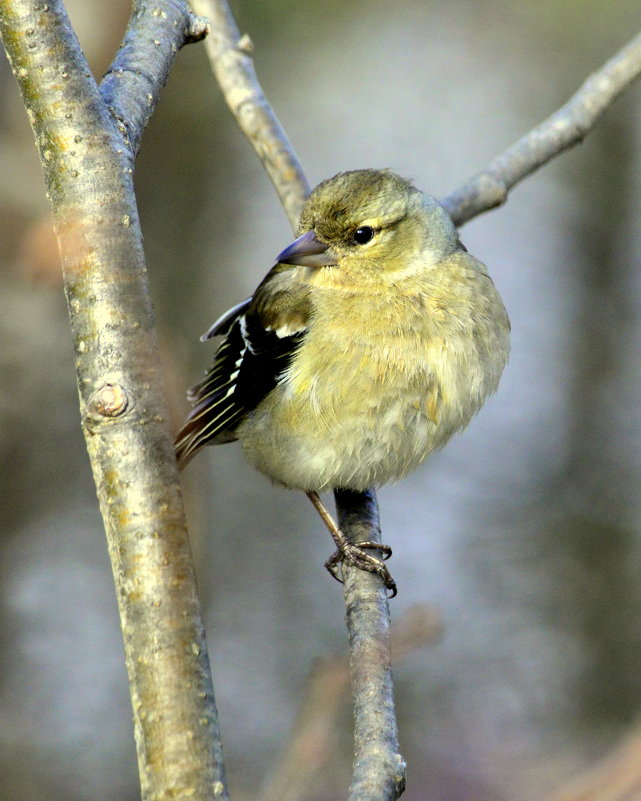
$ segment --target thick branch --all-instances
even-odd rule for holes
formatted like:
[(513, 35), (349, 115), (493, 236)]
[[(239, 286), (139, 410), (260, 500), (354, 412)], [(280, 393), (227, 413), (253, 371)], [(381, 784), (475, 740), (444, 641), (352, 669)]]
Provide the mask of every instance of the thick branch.
[(166, 82), (178, 51), (184, 44), (202, 39), (208, 32), (207, 21), (191, 13), (183, 0), (164, 0), (152, 4), (144, 0), (135, 0), (126, 32), (122, 43), (100, 86), (102, 97), (116, 120), (123, 136), (134, 155), (138, 152), (142, 135), (157, 103), (160, 91)]
[(296, 229), (299, 213), (310, 189), (292, 145), (265, 96), (256, 75), (251, 56), (252, 46), (248, 36), (241, 36), (226, 0), (189, 0), (195, 12), (208, 18), (211, 26), (211, 32), (205, 43), (213, 72), (229, 107), (238, 124), (261, 160), (274, 186), (292, 227)]
[(90, 73), (61, 1), (0, 0), (0, 31), (34, 129), (58, 236), (75, 349), (82, 422), (105, 526), (116, 586), (130, 683), (143, 800), (195, 797), (209, 801), (225, 796), (216, 710), (173, 449), (167, 426), (167, 412), (145, 271), (142, 243), (132, 183), (131, 157)]
[[(350, 661), (355, 725), (354, 742), (355, 750), (353, 776), (348, 801), (395, 801), (405, 789), (405, 763), (400, 753), (394, 701), (390, 645), (390, 622), (387, 592), (379, 576), (343, 565), (347, 625), (350, 643)], [(374, 492), (357, 493), (341, 490), (335, 492), (340, 528), (350, 540), (357, 543), (366, 541), (381, 542), (377, 503)]]
[(509, 190), (524, 178), (565, 150), (581, 141), (609, 106), (641, 73), (641, 33), (589, 78), (565, 105), (494, 159), (486, 169), (471, 179), (459, 189), (441, 200), (457, 225), (461, 225), (480, 214), (505, 203)]

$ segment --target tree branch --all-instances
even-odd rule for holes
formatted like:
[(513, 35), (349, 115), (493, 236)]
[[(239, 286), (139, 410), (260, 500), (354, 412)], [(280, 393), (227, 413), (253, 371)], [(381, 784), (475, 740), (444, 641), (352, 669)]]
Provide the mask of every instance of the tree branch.
[[(349, 661), (341, 655), (321, 659), (313, 668), (305, 696), (301, 704), (286, 747), (260, 797), (261, 801), (303, 801), (313, 796), (318, 781), (335, 759), (337, 749), (336, 724), (349, 695), (350, 673)], [(415, 605), (407, 610), (395, 623), (394, 628), (390, 631), (392, 655), (396, 664), (418, 649), (433, 644), (442, 635), (442, 624), (438, 612), (423, 605)]]
[(101, 83), (100, 92), (133, 155), (137, 154), (142, 136), (155, 108), (160, 91), (166, 82), (178, 51), (183, 45), (203, 39), (208, 33), (207, 21), (191, 13), (184, 0), (164, 0), (160, 3), (151, 4), (143, 0), (134, 0), (132, 11), (123, 41)]
[(275, 188), (292, 228), (296, 229), (301, 208), (310, 189), (293, 147), (266, 98), (257, 78), (251, 56), (252, 44), (247, 34), (241, 37), (236, 23), (226, 0), (190, 0), (192, 9), (210, 20), (211, 32), (205, 43), (212, 70), (235, 119), (261, 160)]
[[(355, 749), (352, 782), (348, 801), (395, 801), (405, 790), (405, 763), (400, 753), (398, 738), (391, 666), (389, 606), (386, 589), (380, 577), (353, 567), (343, 565), (346, 618), (350, 644), (350, 668), (354, 708), (354, 743)], [(355, 543), (369, 541), (381, 543), (378, 506), (374, 492), (356, 493), (338, 489), (335, 494), (339, 525), (344, 534)]]
[[(116, 586), (129, 678), (143, 800), (148, 801), (181, 797), (210, 801), (226, 797), (216, 710), (173, 449), (167, 422), (168, 417), (146, 277), (142, 242), (132, 182), (132, 159), (92, 77), (61, 1), (0, 0), (0, 32), (34, 129), (59, 242), (74, 345), (83, 428), (97, 488)], [(117, 107), (132, 113), (136, 122), (122, 120), (136, 141), (149, 114), (136, 108), (132, 97), (119, 105), (118, 92), (112, 92)], [(158, 38), (167, 70), (176, 50), (174, 35)], [(157, 0), (154, 6), (169, 26), (175, 4)], [(139, 37), (147, 36), (142, 21), (156, 19), (145, 13), (137, 23)], [(146, 89), (155, 97), (160, 86), (151, 79)], [(137, 51), (130, 39), (130, 53)]]
[[(351, 799), (396, 799), (403, 790), (405, 781), (405, 764), (399, 752), (389, 645), (389, 610), (386, 591), (380, 578), (359, 570), (347, 569), (345, 591), (355, 714), (355, 756)], [(250, 54), (251, 48), (248, 37), (240, 37), (236, 23), (226, 0), (191, 0), (192, 9), (210, 20), (211, 34), (207, 41), (207, 50), (213, 71), (234, 117), (261, 159), (273, 183), (293, 229), (297, 227), (298, 217), (309, 187), (293, 148), (267, 100), (258, 81)], [(343, 532), (350, 538), (357, 536), (362, 541), (380, 536), (376, 494), (371, 490), (365, 493), (335, 492), (338, 516), (349, 528)]]
[(641, 34), (639, 34), (596, 72), (591, 75), (565, 105), (491, 161), (487, 168), (471, 179), (460, 188), (440, 201), (458, 227), (479, 214), (506, 203), (509, 190), (524, 178), (565, 150), (580, 142), (610, 105), (641, 73)]

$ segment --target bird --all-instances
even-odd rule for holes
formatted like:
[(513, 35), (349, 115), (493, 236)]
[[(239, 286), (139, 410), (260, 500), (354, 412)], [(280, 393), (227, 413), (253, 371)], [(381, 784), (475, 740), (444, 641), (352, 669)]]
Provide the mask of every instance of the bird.
[(307, 493), (338, 547), (325, 566), (341, 581), (337, 566), (346, 563), (380, 575), (393, 597), (397, 587), (384, 562), (392, 550), (378, 543), (350, 543), (319, 498), (322, 492), (339, 489), (359, 492), (400, 480), (466, 426), (497, 387), (509, 355), (510, 322), (503, 302), (485, 266), (467, 251), (448, 212), (432, 197), (389, 169), (364, 169), (342, 172), (320, 183), (309, 195), (300, 214), (297, 238), (277, 256), (276, 262), (251, 297), (225, 312), (200, 339), (204, 341), (221, 336), (210, 371), (187, 395), (193, 407), (175, 440), (176, 457), (182, 469), (203, 446), (239, 440), (248, 462), (278, 485)]

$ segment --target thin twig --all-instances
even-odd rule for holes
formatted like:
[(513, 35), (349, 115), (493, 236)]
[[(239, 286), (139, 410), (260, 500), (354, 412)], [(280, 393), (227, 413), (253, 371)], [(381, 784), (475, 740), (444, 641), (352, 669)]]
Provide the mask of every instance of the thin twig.
[[(105, 526), (116, 587), (132, 701), (143, 800), (193, 797), (205, 801), (226, 798), (216, 709), (173, 448), (145, 270), (143, 248), (134, 193), (131, 155), (92, 77), (61, 1), (0, 0), (0, 31), (36, 137), (58, 236), (75, 351), (82, 423)], [(137, 138), (147, 112), (135, 112), (136, 101), (145, 105), (146, 97), (125, 97), (136, 81), (120, 84), (118, 105), (132, 112), (137, 123), (123, 122)], [(176, 41), (175, 30), (153, 31), (168, 68)], [(154, 6), (170, 20), (175, 1), (156, 0)], [(159, 87), (150, 75), (149, 92), (155, 97)]]
[[(269, 782), (260, 796), (261, 801), (301, 801), (314, 795), (313, 790), (321, 774), (338, 754), (336, 747), (336, 725), (340, 712), (346, 704), (349, 691), (350, 668), (348, 660), (341, 655), (319, 661), (314, 667), (307, 690), (282, 757), (275, 766)], [(391, 649), (395, 665), (418, 649), (428, 646), (441, 636), (442, 624), (438, 613), (424, 605), (412, 606), (396, 623), (391, 631)]]
[[(350, 642), (350, 667), (354, 708), (354, 743), (355, 753), (352, 781), (348, 801), (395, 801), (405, 789), (405, 763), (400, 753), (394, 699), (391, 664), (389, 605), (385, 586), (379, 576), (343, 564), (346, 619)], [(335, 493), (340, 528), (350, 540), (356, 543), (367, 541), (381, 542), (377, 502), (374, 492), (356, 493), (340, 490)]]
[(241, 36), (228, 4), (225, 0), (189, 0), (196, 13), (209, 19), (211, 31), (205, 42), (211, 66), (226, 101), (236, 121), (261, 160), (275, 188), (292, 228), (296, 229), (301, 208), (310, 189), (293, 147), (265, 96), (256, 74), (251, 56), (252, 45), (248, 35)]
[(641, 73), (641, 34), (639, 34), (596, 72), (590, 76), (565, 105), (491, 161), (488, 167), (441, 201), (458, 227), (481, 213), (506, 203), (509, 190), (524, 178), (565, 150), (581, 141), (611, 104)]

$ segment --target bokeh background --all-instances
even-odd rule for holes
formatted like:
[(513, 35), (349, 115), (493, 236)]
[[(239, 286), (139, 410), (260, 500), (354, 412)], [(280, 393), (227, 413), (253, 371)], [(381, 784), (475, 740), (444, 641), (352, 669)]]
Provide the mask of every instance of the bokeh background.
[[(385, 541), (395, 548), (391, 569), (401, 589), (391, 608), (396, 621), (418, 602), (439, 613), (444, 633), (428, 648), (415, 649), (395, 666), (403, 751), (409, 763), (408, 801), (525, 801), (542, 798), (611, 748), (635, 721), (641, 707), (641, 493), (641, 362), (640, 84), (619, 100), (584, 143), (538, 172), (512, 193), (507, 206), (467, 224), (461, 235), (469, 250), (487, 263), (513, 320), (513, 353), (499, 391), (466, 431), (407, 480), (379, 492)], [(79, 420), (70, 337), (50, 217), (32, 136), (6, 59), (0, 65), (0, 797), (9, 801), (131, 801), (139, 796), (125, 672), (109, 564)], [(434, 194), (444, 196), (565, 101), (584, 79), (641, 28), (641, 12), (636, 0), (448, 0), (269, 2), (233, 4), (241, 28), (253, 37), (258, 74), (313, 183), (346, 168), (389, 166)], [(304, 496), (278, 489), (246, 467), (236, 444), (200, 455), (184, 478), (233, 798), (257, 799), (280, 759), (315, 662), (346, 650), (341, 593), (322, 567), (331, 543)], [(209, 365), (212, 350), (197, 338), (224, 309), (249, 295), (292, 235), (262, 167), (239, 133), (211, 76), (202, 45), (183, 50), (143, 142), (136, 176), (149, 273), (176, 427), (187, 408), (183, 390)], [(129, 3), (69, 0), (67, 6), (96, 76), (104, 73), (127, 21)], [(345, 707), (329, 743), (329, 764), (302, 799), (341, 799), (350, 780), (350, 711)]]

